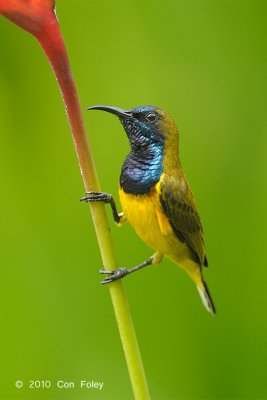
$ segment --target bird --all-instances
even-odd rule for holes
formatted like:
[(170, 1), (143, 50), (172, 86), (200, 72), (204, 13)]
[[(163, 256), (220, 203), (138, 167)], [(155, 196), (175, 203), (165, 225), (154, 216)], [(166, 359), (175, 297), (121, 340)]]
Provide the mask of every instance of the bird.
[(119, 197), (123, 212), (118, 213), (116, 204), (112, 195), (108, 193), (91, 191), (80, 200), (88, 202), (98, 202), (109, 203), (112, 209), (114, 221), (121, 227), (127, 220), (142, 240), (156, 252), (151, 257), (133, 268), (127, 268), (121, 267), (114, 271), (100, 270), (100, 272), (107, 275), (101, 283), (109, 283), (121, 278), (149, 265), (159, 264), (165, 256), (179, 266), (186, 272), (195, 284), (205, 307), (213, 316), (216, 312), (215, 306), (203, 276), (203, 268), (208, 266), (205, 248), (203, 230), (195, 200), (182, 168), (179, 153), (179, 141), (180, 135), (173, 117), (158, 106), (140, 106), (125, 110), (117, 107), (105, 105), (94, 105), (86, 110), (99, 110), (113, 114), (119, 118), (127, 135), (130, 146), (130, 151), (123, 163), (119, 181)]

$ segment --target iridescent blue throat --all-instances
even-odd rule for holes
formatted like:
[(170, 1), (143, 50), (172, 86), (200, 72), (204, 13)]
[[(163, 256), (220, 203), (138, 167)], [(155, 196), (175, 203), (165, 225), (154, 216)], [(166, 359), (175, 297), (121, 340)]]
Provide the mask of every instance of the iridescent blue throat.
[(142, 145), (132, 147), (131, 151), (125, 160), (122, 169), (120, 177), (120, 185), (126, 193), (137, 195), (142, 195), (148, 193), (154, 185), (158, 182), (163, 171), (162, 161), (163, 163), (163, 153), (164, 147), (163, 143), (142, 143)]

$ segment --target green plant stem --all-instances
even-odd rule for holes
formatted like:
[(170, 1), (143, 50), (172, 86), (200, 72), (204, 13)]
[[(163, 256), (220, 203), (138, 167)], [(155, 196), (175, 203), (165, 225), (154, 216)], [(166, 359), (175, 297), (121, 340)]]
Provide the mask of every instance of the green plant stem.
[[(71, 128), (77, 154), (86, 191), (94, 190), (99, 192), (100, 188), (95, 167), (90, 149), (76, 89), (64, 44), (56, 18), (54, 18), (48, 22), (44, 24), (42, 29), (36, 37), (49, 60), (57, 79), (62, 93), (65, 106)], [(135, 399), (142, 400), (146, 400), (150, 398), (142, 361), (136, 336), (125, 292), (121, 280), (108, 285), (110, 292), (124, 352), (126, 359)], [(117, 269), (117, 262), (105, 210), (103, 204), (92, 204), (90, 207), (103, 262), (105, 269)]]
[[(86, 191), (100, 191), (100, 187), (84, 124), (77, 93), (64, 43), (53, 8), (54, 0), (36, 0), (32, 2), (21, 0), (14, 0), (10, 1), (0, 0), (0, 13), (23, 29), (34, 35), (43, 49), (51, 65), (59, 84), (71, 129), (77, 155), (84, 184)], [(135, 399), (140, 400), (149, 400), (150, 397), (136, 335), (123, 285), (121, 280), (108, 284), (116, 318), (133, 390)], [(107, 218), (103, 204), (91, 204), (91, 212), (104, 266), (108, 270), (117, 268), (117, 263)]]

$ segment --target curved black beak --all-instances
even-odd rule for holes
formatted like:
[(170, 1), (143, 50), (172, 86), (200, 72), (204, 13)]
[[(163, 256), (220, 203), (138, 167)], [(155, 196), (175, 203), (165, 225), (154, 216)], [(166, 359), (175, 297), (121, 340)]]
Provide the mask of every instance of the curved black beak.
[(132, 113), (130, 111), (124, 110), (120, 108), (111, 106), (101, 105), (96, 105), (88, 108), (85, 110), (99, 110), (108, 112), (113, 114), (119, 117), (119, 118), (132, 117)]

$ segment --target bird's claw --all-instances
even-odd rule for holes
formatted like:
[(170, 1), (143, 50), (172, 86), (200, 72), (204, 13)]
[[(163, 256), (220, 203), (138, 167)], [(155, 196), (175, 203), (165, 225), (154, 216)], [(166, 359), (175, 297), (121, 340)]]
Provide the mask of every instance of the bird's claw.
[(126, 268), (125, 267), (121, 267), (116, 270), (112, 271), (110, 271), (102, 269), (99, 272), (102, 274), (107, 274), (108, 276), (103, 279), (100, 283), (102, 284), (106, 284), (122, 278), (128, 274), (128, 272)]
[(111, 199), (111, 194), (106, 193), (102, 192), (90, 191), (91, 192), (86, 192), (86, 195), (80, 199), (80, 201), (93, 202), (100, 202), (109, 203)]

